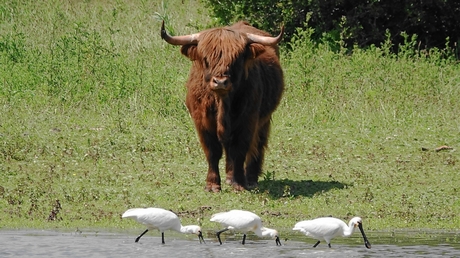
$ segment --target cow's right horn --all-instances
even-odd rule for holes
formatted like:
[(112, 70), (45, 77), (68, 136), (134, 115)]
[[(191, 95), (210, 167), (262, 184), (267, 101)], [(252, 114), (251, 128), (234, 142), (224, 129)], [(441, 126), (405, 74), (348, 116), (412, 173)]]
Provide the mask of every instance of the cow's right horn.
[(247, 36), (249, 40), (249, 43), (258, 43), (264, 45), (274, 45), (280, 42), (282, 38), (284, 31), (284, 26), (281, 26), (281, 30), (278, 36), (274, 37), (257, 35), (255, 34), (247, 33)]
[(189, 35), (177, 36), (171, 36), (167, 33), (164, 24), (164, 20), (162, 23), (161, 31), (161, 35), (162, 39), (163, 39), (170, 44), (174, 45), (178, 45), (197, 44), (198, 42), (198, 38), (200, 34), (198, 33)]

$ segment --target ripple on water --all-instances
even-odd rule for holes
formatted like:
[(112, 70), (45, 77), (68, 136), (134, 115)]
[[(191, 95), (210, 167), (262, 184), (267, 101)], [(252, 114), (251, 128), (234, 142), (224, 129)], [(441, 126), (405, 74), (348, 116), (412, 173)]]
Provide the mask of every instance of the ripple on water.
[[(424, 239), (420, 234), (414, 235), (410, 234), (400, 238), (391, 233), (369, 232), (368, 237), (372, 244), (372, 249), (366, 249), (358, 236), (346, 239), (335, 238), (330, 249), (325, 244), (312, 249), (315, 240), (300, 236), (294, 235), (280, 247), (275, 245), (274, 240), (255, 240), (255, 236), (248, 235), (247, 245), (242, 246), (240, 236), (228, 237), (221, 246), (212, 237), (213, 233), (207, 234), (206, 244), (200, 244), (195, 235), (187, 236), (173, 232), (164, 233), (166, 244), (162, 246), (159, 232), (154, 231), (143, 237), (139, 243), (134, 243), (136, 233), (130, 234), (88, 231), (84, 232), (64, 232), (40, 230), (2, 230), (0, 234), (0, 257), (137, 257), (199, 257), (262, 257), (266, 258), (277, 257), (460, 257), (460, 243), (454, 239), (459, 239), (459, 233), (438, 234), (434, 237), (428, 233)], [(443, 242), (450, 239), (449, 243)]]

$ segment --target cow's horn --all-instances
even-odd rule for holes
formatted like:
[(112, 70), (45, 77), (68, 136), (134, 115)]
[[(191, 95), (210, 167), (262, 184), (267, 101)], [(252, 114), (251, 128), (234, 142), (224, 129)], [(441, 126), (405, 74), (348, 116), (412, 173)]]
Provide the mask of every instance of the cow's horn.
[(248, 43), (258, 43), (264, 45), (274, 45), (280, 42), (282, 38), (284, 31), (284, 26), (282, 26), (281, 29), (281, 31), (279, 35), (275, 37), (265, 36), (258, 35), (249, 33), (247, 33), (247, 36), (250, 42)]
[(193, 44), (197, 44), (198, 42), (199, 33), (189, 35), (177, 36), (171, 36), (166, 32), (164, 24), (164, 20), (162, 23), (161, 31), (161, 35), (162, 39), (163, 39), (170, 44), (175, 45), (182, 45)]

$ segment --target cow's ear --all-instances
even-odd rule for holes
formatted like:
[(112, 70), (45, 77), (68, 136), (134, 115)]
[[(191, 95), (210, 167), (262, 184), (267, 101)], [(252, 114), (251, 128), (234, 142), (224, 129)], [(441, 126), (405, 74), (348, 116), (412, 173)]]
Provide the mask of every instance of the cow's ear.
[(254, 64), (254, 59), (255, 59), (260, 55), (265, 52), (265, 46), (255, 43), (251, 43), (253, 44), (248, 45), (247, 60), (246, 58), (245, 65), (245, 78), (248, 79), (249, 75), (249, 70)]
[(193, 45), (194, 44), (190, 45), (183, 45), (181, 48), (181, 53), (185, 56), (186, 56), (192, 61), (199, 59), (198, 57), (197, 50), (197, 45)]
[(265, 46), (255, 43), (253, 43), (249, 45), (249, 48), (250, 54), (249, 58), (255, 59), (256, 58), (261, 54), (265, 52)]

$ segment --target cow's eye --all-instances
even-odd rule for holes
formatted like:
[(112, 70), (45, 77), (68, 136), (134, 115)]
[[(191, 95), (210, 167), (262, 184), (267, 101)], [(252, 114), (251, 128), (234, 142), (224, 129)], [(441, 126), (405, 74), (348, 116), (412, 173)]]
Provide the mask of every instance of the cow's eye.
[(209, 68), (209, 64), (206, 58), (202, 59), (204, 60), (205, 68)]

